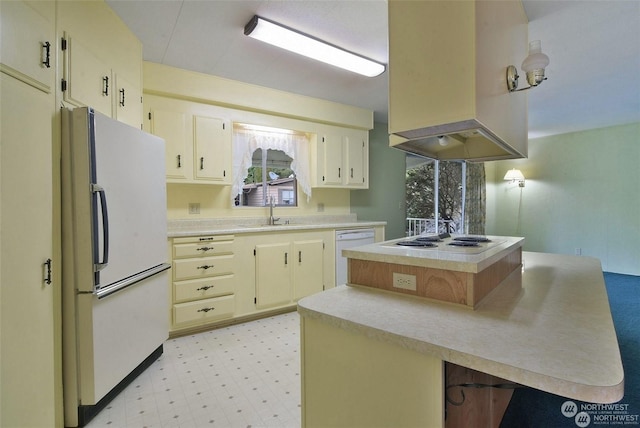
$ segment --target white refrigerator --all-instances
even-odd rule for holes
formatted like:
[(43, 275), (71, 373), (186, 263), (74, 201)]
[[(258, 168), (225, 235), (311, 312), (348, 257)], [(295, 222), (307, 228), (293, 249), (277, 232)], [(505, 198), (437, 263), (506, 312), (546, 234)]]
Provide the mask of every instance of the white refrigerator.
[(134, 378), (161, 355), (169, 329), (168, 265), (164, 146), (163, 140), (87, 108), (62, 109), (62, 235), (63, 257), (62, 287), (63, 321), (63, 373), (65, 426), (83, 426)]

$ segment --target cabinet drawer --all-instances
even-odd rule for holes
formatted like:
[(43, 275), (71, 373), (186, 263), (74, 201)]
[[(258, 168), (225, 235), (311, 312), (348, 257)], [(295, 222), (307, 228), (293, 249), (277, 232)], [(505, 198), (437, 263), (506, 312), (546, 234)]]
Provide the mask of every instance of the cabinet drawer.
[(204, 242), (182, 243), (173, 245), (173, 258), (181, 258), (198, 257), (223, 254), (233, 254), (233, 241), (213, 241), (211, 242)]
[(174, 284), (174, 301), (179, 302), (220, 296), (234, 293), (234, 275), (224, 275), (199, 279), (176, 282)]
[(201, 323), (221, 318), (232, 317), (234, 310), (234, 295), (220, 297), (173, 305), (174, 324)]
[(174, 266), (173, 270), (174, 280), (178, 280), (187, 279), (207, 277), (233, 273), (233, 255), (225, 255), (221, 256), (207, 257), (174, 260)]

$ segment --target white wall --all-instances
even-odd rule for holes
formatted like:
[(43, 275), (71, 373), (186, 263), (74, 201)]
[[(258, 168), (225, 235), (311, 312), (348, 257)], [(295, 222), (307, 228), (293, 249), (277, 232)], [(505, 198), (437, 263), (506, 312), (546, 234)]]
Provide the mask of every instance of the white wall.
[[(524, 236), (526, 251), (574, 254), (579, 248), (582, 255), (600, 258), (604, 271), (640, 275), (640, 123), (553, 136), (529, 140), (529, 159), (487, 163), (488, 195), (487, 234)], [(526, 178), (526, 186), (522, 188), (501, 180), (507, 170), (514, 167), (520, 169)]]

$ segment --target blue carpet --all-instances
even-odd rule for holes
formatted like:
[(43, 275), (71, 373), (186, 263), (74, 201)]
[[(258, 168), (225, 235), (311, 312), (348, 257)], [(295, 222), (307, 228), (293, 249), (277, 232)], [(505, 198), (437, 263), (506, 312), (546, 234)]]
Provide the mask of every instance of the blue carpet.
[(516, 389), (499, 428), (560, 428), (591, 427), (603, 428), (624, 426), (629, 427), (640, 427), (640, 276), (625, 275), (605, 272), (604, 277), (607, 289), (613, 319), (618, 339), (625, 375), (625, 395), (617, 406), (604, 408), (571, 399), (577, 406), (576, 411), (580, 412), (584, 411), (588, 416), (581, 414), (571, 417), (565, 417), (562, 412), (562, 405), (569, 399), (530, 388)]

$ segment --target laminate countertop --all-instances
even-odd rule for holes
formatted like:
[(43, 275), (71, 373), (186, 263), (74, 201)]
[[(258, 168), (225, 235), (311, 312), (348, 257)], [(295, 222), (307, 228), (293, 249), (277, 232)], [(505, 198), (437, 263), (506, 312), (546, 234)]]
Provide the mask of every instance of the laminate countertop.
[(298, 309), (301, 316), (313, 318), (340, 328), (436, 357), (443, 360), (561, 396), (592, 403), (612, 403), (620, 400), (624, 393), (624, 373), (600, 263), (596, 258), (552, 254), (523, 252), (524, 271), (517, 270), (506, 279), (474, 310), (366, 287), (343, 285), (299, 300)]
[(281, 218), (278, 225), (266, 225), (267, 218), (259, 217), (248, 217), (188, 220), (169, 220), (167, 225), (169, 238), (198, 236), (207, 235), (262, 233), (329, 229), (345, 229), (379, 227), (387, 226), (385, 221), (359, 221), (354, 214), (349, 215), (323, 216), (305, 216)]

